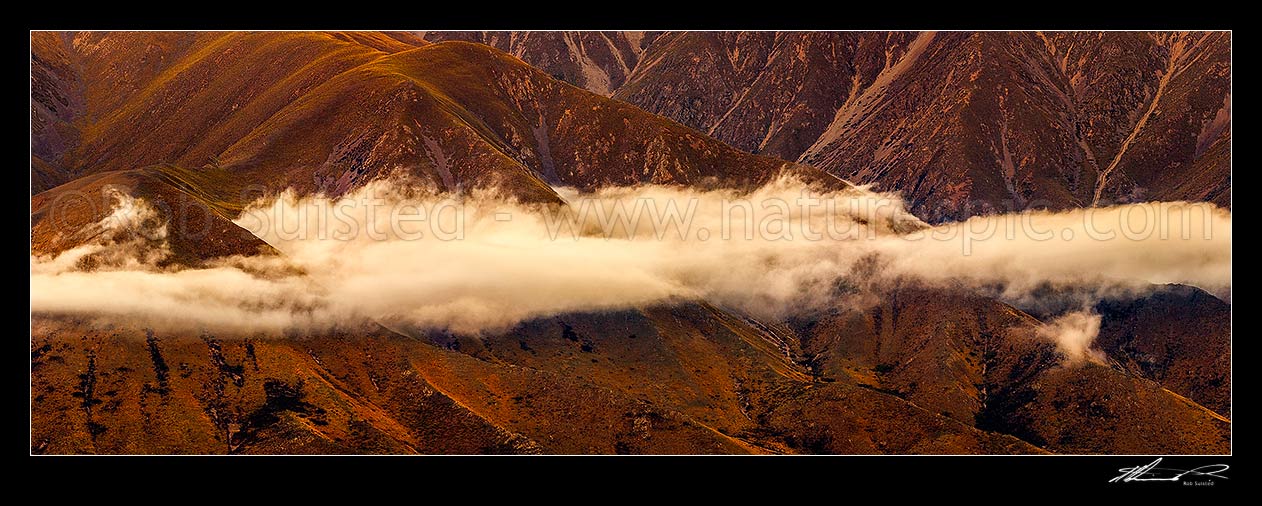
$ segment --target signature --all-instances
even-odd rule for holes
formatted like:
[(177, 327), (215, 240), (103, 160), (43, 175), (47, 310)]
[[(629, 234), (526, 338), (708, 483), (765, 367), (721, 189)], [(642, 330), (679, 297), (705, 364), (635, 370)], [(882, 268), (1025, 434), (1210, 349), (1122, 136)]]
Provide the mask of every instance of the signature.
[(1109, 483), (1121, 482), (1144, 481), (1170, 482), (1182, 480), (1185, 476), (1194, 477), (1218, 478), (1227, 479), (1227, 477), (1220, 474), (1230, 468), (1225, 464), (1211, 464), (1188, 470), (1158, 467), (1163, 458), (1159, 458), (1144, 466), (1121, 468), (1122, 474), (1110, 480)]

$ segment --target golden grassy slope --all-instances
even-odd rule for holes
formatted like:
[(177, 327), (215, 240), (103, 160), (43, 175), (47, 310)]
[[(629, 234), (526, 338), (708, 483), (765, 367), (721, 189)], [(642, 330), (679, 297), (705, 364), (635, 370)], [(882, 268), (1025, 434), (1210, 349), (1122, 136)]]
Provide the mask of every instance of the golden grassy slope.
[[(134, 33), (66, 35), (73, 60), (82, 62), (88, 113), (76, 120), (83, 141), (47, 163), (62, 170), (61, 180), (81, 174), (167, 164), (189, 168), (220, 164), (252, 183), (343, 191), (361, 181), (397, 170), (413, 173), (445, 187), (498, 186), (528, 199), (553, 199), (542, 180), (584, 187), (642, 182), (743, 185), (762, 181), (786, 168), (782, 161), (745, 154), (676, 123), (562, 83), (506, 54), (486, 46), (457, 42), (424, 45), (406, 34), (293, 32), (223, 33), (157, 37), (151, 42)], [(142, 69), (131, 66), (138, 57), (161, 63)], [(121, 88), (106, 100), (102, 85)]]

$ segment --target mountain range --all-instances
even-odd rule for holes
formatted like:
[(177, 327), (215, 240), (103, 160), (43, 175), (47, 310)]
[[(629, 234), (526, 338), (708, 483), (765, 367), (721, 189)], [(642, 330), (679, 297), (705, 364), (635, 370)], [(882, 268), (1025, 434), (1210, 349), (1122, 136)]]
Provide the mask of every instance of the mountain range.
[[(447, 193), (493, 188), (519, 201), (564, 206), (558, 186), (588, 190), (648, 183), (696, 188), (755, 188), (788, 173), (830, 190), (862, 185), (900, 193), (914, 213), (928, 224), (1029, 207), (1063, 209), (1155, 200), (1206, 201), (1230, 208), (1230, 34), (1123, 32), (31, 32), (31, 256), (53, 256), (91, 242), (111, 208), (91, 198), (115, 188), (154, 204), (171, 250), (162, 269), (198, 268), (234, 255), (283, 255), (233, 221), (256, 198), (290, 189), (301, 195), (344, 195), (384, 177), (404, 177)], [(1230, 453), (1230, 304), (1194, 286), (1170, 285), (1098, 301), (1100, 361), (1068, 365), (1054, 342), (1037, 337), (1052, 317), (965, 289), (909, 284), (879, 288), (879, 304), (774, 321), (704, 301), (681, 301), (613, 311), (565, 313), (530, 319), (504, 331), (468, 335), (440, 330), (406, 334), (372, 323), (298, 335), (168, 331), (86, 315), (41, 313), (31, 315), (32, 453), (884, 453), (889, 454)]]
[(1060, 209), (1118, 202), (1193, 200), (1230, 206), (1230, 33), (1084, 32), (602, 32), (521, 34), (464, 32), (424, 34), (432, 40), (475, 40), (505, 50), (567, 82), (625, 101), (694, 128), (744, 151), (805, 163), (854, 182), (901, 192), (924, 219), (941, 220), (1032, 207)]

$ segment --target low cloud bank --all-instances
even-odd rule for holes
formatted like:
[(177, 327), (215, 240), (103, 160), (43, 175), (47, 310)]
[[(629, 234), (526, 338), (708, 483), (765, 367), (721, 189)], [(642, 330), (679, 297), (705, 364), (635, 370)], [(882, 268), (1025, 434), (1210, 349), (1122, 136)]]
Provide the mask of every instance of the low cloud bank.
[(525, 319), (565, 312), (627, 308), (676, 300), (702, 299), (763, 318), (781, 318), (853, 303), (898, 279), (988, 292), (1017, 303), (1050, 288), (1071, 288), (1097, 294), (1141, 291), (1155, 283), (1186, 283), (1220, 294), (1230, 291), (1231, 213), (1204, 203), (1152, 203), (1061, 212), (1038, 212), (982, 217), (930, 228), (908, 213), (898, 197), (857, 188), (822, 194), (795, 180), (782, 178), (752, 192), (701, 191), (659, 186), (605, 189), (590, 194), (561, 188), (567, 207), (520, 204), (487, 191), (455, 198), (381, 180), (343, 197), (281, 195), (251, 204), (235, 222), (277, 248), (285, 257), (227, 257), (196, 268), (154, 267), (164, 250), (166, 228), (145, 218), (145, 202), (122, 195), (99, 240), (53, 257), (31, 258), (32, 311), (135, 319), (145, 325), (269, 332), (316, 329), (372, 320), (394, 327), (447, 329), (467, 333), (505, 329)]

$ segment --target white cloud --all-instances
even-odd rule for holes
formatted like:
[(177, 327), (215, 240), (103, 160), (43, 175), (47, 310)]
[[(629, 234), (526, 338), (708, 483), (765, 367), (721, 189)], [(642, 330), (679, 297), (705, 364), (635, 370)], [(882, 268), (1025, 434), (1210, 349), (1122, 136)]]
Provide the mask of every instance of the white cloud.
[[(1230, 290), (1230, 214), (1209, 204), (1157, 203), (1098, 209), (985, 217), (929, 228), (907, 213), (896, 196), (861, 189), (813, 195), (802, 183), (785, 179), (744, 194), (731, 190), (700, 191), (658, 186), (604, 189), (590, 194), (560, 189), (571, 206), (558, 208), (505, 201), (486, 191), (457, 200), (379, 181), (342, 198), (280, 196), (251, 206), (236, 222), (270, 243), (286, 256), (223, 259), (207, 268), (178, 270), (154, 268), (152, 254), (85, 271), (75, 257), (88, 251), (78, 248), (55, 258), (32, 258), (32, 309), (37, 312), (89, 314), (139, 319), (146, 324), (275, 331), (374, 319), (392, 326), (445, 328), (464, 333), (505, 328), (525, 319), (564, 312), (626, 308), (680, 299), (703, 299), (760, 317), (776, 318), (823, 309), (846, 301), (844, 287), (878, 286), (894, 278), (1000, 292), (1013, 301), (1044, 285), (1130, 290), (1156, 283), (1181, 282), (1219, 291)], [(115, 241), (83, 246), (92, 252), (140, 250)], [(1146, 234), (1138, 222), (1146, 215), (1166, 222)], [(119, 204), (125, 217), (144, 212), (130, 202)], [(125, 230), (138, 222), (118, 219)]]
[(1038, 329), (1038, 335), (1053, 340), (1070, 365), (1086, 361), (1104, 363), (1104, 354), (1098, 350), (1091, 347), (1099, 332), (1102, 319), (1100, 315), (1084, 311), (1076, 311), (1061, 315)]

